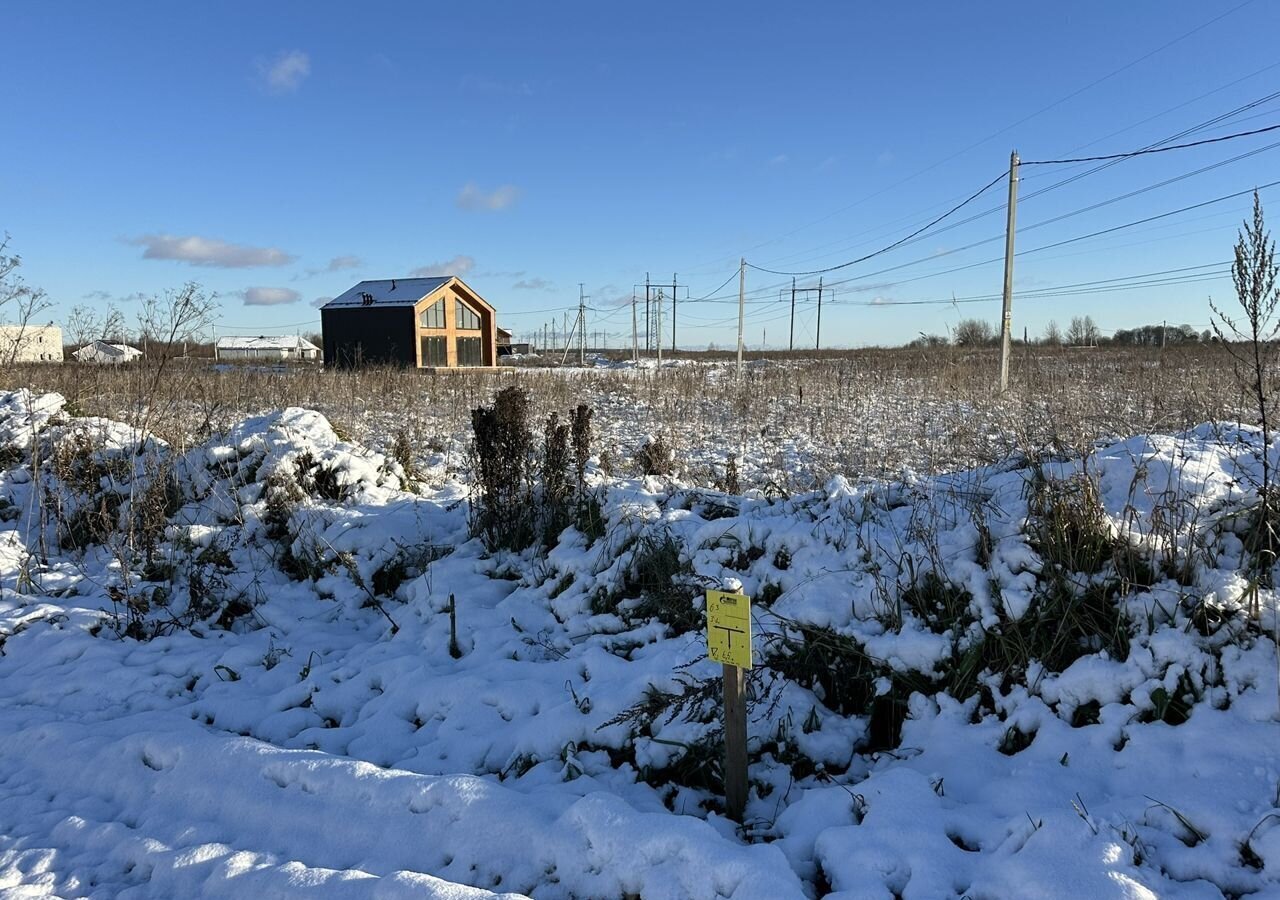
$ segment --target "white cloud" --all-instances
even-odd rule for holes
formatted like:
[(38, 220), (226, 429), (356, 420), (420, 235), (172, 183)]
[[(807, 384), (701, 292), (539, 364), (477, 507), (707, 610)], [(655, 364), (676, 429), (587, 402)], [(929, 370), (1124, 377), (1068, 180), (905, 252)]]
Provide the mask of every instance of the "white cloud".
[(296, 257), (276, 248), (263, 248), (234, 244), (217, 239), (198, 236), (180, 236), (151, 234), (129, 239), (129, 243), (145, 247), (143, 259), (169, 260), (185, 262), (191, 265), (227, 268), (243, 268), (261, 266), (282, 266), (293, 262)]
[(789, 155), (782, 153), (771, 158), (769, 162), (771, 166), (778, 166), (785, 165), (789, 160)]
[(323, 296), (316, 299), (312, 302), (312, 306), (318, 308), (322, 307), (334, 298), (327, 296)]
[(272, 93), (279, 94), (291, 93), (297, 90), (310, 73), (310, 57), (302, 51), (293, 50), (280, 53), (271, 62), (260, 65), (261, 75), (266, 88)]
[(474, 269), (475, 259), (466, 255), (459, 255), (449, 260), (430, 264), (414, 269), (410, 274), (415, 277), (463, 276)]
[(456, 205), (461, 209), (471, 211), (499, 211), (512, 207), (519, 198), (521, 193), (520, 189), (512, 185), (502, 185), (488, 192), (482, 190), (473, 182), (468, 182), (461, 190), (456, 199)]
[(523, 279), (517, 282), (513, 285), (513, 289), (524, 290), (553, 291), (554, 287), (553, 283), (545, 279), (536, 277), (529, 279)]
[(317, 268), (309, 268), (293, 276), (291, 280), (298, 281), (313, 278), (320, 275), (363, 267), (365, 263), (363, 259), (355, 255), (343, 255), (331, 259), (326, 266)]
[(245, 306), (271, 306), (292, 304), (301, 300), (301, 294), (294, 290), (286, 288), (260, 287), (250, 287), (240, 293)]

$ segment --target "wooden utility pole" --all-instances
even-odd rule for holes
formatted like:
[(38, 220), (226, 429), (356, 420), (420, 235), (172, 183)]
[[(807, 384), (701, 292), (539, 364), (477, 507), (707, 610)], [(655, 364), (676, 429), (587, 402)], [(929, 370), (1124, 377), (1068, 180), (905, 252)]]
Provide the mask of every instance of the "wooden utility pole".
[(794, 323), (795, 309), (796, 287), (796, 281), (793, 276), (793, 282), (791, 288), (791, 301), (790, 320), (789, 343), (789, 351), (794, 351)]
[(823, 287), (823, 279), (820, 275), (818, 291), (817, 314), (815, 332), (815, 350), (820, 350), (820, 340), (821, 318)]
[(745, 257), (741, 257), (740, 264), (739, 309), (737, 335), (737, 374), (740, 379), (743, 367), (743, 352), (744, 340), (743, 335), (745, 303)]
[(1009, 366), (1011, 350), (1011, 338), (1014, 248), (1019, 158), (1015, 149), (1010, 158), (1007, 214), (1001, 333), (1001, 346), (999, 388), (1002, 393), (1008, 389)]
[(632, 327), (633, 333), (632, 337), (633, 349), (633, 362), (638, 362), (639, 358), (638, 341), (637, 302), (636, 292), (633, 287), (632, 313), (633, 317)]

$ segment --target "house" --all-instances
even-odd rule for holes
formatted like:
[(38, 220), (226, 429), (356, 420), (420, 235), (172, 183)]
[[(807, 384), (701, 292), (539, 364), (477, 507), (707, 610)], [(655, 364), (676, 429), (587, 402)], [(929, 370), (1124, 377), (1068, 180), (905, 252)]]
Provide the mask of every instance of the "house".
[(492, 367), (498, 363), (496, 309), (455, 276), (362, 281), (321, 307), (325, 365), (331, 366), (392, 365), (420, 368)]
[(0, 364), (7, 364), (11, 362), (61, 362), (64, 358), (62, 329), (51, 323), (45, 326), (29, 325), (0, 325)]
[(126, 344), (116, 343), (110, 343), (100, 340), (96, 340), (71, 353), (76, 362), (100, 364), (120, 364), (129, 362), (142, 356), (142, 352), (136, 348)]
[(320, 347), (298, 335), (293, 336), (219, 337), (215, 344), (215, 357), (219, 360), (297, 361), (314, 361), (319, 357)]
[(515, 342), (512, 331), (498, 326), (497, 333), (497, 348), (499, 357), (518, 355), (527, 355), (534, 352), (532, 344), (528, 342)]

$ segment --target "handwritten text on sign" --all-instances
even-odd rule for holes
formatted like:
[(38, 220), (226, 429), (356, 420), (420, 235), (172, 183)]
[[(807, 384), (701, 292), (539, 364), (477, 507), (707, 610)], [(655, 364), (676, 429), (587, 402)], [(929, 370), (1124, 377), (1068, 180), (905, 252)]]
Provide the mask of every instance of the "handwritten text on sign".
[(710, 590), (706, 593), (708, 655), (714, 661), (747, 669), (752, 667), (751, 622), (750, 598), (746, 595)]

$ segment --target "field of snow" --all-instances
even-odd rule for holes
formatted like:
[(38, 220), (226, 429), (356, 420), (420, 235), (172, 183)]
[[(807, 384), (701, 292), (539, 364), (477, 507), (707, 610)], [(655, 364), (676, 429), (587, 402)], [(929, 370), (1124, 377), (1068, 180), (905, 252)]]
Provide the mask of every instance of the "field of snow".
[[(1107, 443), (1081, 455), (1006, 456), (987, 465), (889, 477), (776, 479), (823, 456), (825, 420), (792, 460), (773, 451), (796, 436), (741, 433), (672, 476), (636, 476), (629, 460), (646, 436), (603, 407), (577, 508), (599, 511), (525, 550), (504, 550), (476, 537), (461, 435), (441, 427), (436, 450), (401, 459), (372, 408), (363, 431), (380, 450), (338, 434), (324, 414), (295, 406), (241, 417), (182, 447), (113, 420), (73, 415), (58, 394), (0, 394), (0, 897), (58, 897), (799, 898), (1280, 897), (1280, 716), (1275, 603), (1252, 539), (1263, 448), (1255, 429), (1211, 425)], [(706, 659), (701, 620), (704, 589), (739, 586), (754, 598), (755, 664), (749, 679), (750, 797), (743, 825), (726, 819), (721, 801), (717, 666)], [(726, 450), (741, 454), (744, 487), (735, 495), (709, 485), (725, 478)], [(439, 418), (491, 400), (479, 390)]]

